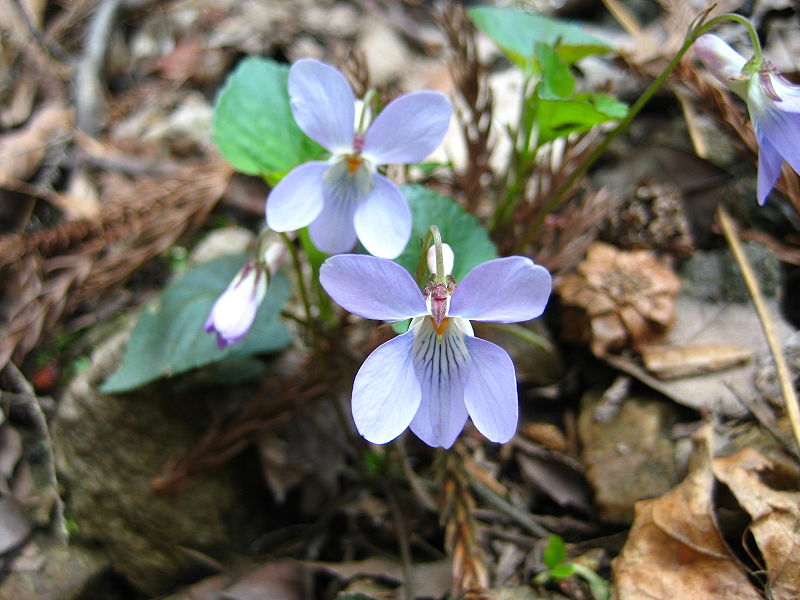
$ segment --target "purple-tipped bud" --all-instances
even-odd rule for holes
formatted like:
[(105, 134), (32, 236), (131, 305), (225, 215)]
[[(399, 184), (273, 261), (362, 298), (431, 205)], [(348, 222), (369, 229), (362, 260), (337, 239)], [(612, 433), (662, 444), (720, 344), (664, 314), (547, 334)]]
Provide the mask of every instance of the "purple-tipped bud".
[(216, 301), (210, 312), (204, 328), (207, 333), (215, 332), (217, 337), (217, 343), (220, 349), (238, 342), (244, 337), (252, 325), (259, 306), (267, 292), (267, 281), (266, 274), (251, 261), (245, 264), (226, 289)]

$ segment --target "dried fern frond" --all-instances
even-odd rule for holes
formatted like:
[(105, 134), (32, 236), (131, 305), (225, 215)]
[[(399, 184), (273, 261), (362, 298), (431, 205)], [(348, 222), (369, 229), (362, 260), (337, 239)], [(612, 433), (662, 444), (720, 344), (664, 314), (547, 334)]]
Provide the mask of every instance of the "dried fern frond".
[(487, 70), (478, 57), (475, 36), (476, 32), (463, 5), (456, 3), (448, 3), (443, 12), (435, 16), (438, 24), (447, 36), (451, 48), (449, 68), (461, 101), (455, 104), (455, 113), (461, 127), (467, 153), (467, 164), (463, 171), (454, 170), (455, 185), (462, 192), (467, 210), (474, 213), (480, 203), (486, 196), (486, 189), (493, 177), (489, 160), (491, 155), (490, 140), (492, 122), (493, 96), (487, 80)]
[(86, 302), (125, 282), (139, 267), (168, 249), (184, 233), (199, 226), (222, 195), (232, 172), (228, 165), (217, 159), (208, 163), (185, 169), (173, 174), (155, 179), (140, 179), (120, 197), (109, 192), (104, 199), (105, 206), (97, 219), (76, 221), (33, 233), (0, 236), (0, 276), (5, 294), (0, 304), (3, 321), (0, 325), (0, 369), (11, 359), (18, 363), (36, 346), (44, 332), (55, 326), (64, 315), (73, 312)]

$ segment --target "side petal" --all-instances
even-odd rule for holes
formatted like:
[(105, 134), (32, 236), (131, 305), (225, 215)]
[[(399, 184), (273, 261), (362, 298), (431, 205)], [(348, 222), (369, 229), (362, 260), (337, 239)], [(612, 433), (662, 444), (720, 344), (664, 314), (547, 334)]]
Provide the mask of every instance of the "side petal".
[(319, 275), (320, 283), (329, 295), (341, 306), (351, 312), (365, 318), (378, 320), (397, 321), (428, 313), (423, 296), (416, 283), (406, 269), (391, 261), (372, 256), (352, 254), (329, 257), (321, 266)]
[(403, 164), (419, 162), (433, 152), (441, 143), (447, 131), (452, 111), (452, 104), (442, 93), (431, 91), (420, 91), (404, 95), (389, 103), (371, 125), (366, 133), (363, 152), (374, 164)]
[(351, 88), (345, 77), (334, 67), (313, 59), (301, 59), (291, 67), (288, 80), (288, 86), (292, 111), (295, 119), (301, 130), (331, 152), (352, 150), (354, 127), (355, 97)]
[(516, 377), (512, 360), (502, 348), (483, 339), (467, 336), (465, 340), (471, 361), (467, 374), (464, 390), (464, 402), (471, 418), (477, 429), (492, 442), (505, 443), (512, 438), (516, 430), (518, 418), (518, 403)]
[(760, 205), (764, 205), (777, 180), (780, 175), (783, 162), (783, 158), (773, 146), (770, 141), (762, 136), (758, 136), (759, 140), (758, 170), (757, 181), (757, 200)]
[(421, 397), (420, 386), (414, 371), (411, 352), (413, 340), (412, 334), (407, 333), (387, 341), (370, 354), (359, 370), (354, 381), (352, 400), (352, 411), (354, 420), (359, 433), (369, 441), (378, 444), (387, 443), (401, 434), (408, 426), (418, 409)]
[(472, 320), (492, 321), (506, 323), (525, 321), (539, 316), (546, 306), (551, 290), (551, 276), (546, 269), (533, 263), (530, 259), (520, 256), (513, 256), (488, 261), (473, 268), (457, 286), (452, 296), (448, 314)]
[(364, 246), (372, 255), (389, 259), (395, 258), (402, 253), (411, 235), (412, 219), (411, 211), (403, 194), (392, 182), (385, 177), (376, 173), (374, 177), (374, 186), (370, 195), (359, 204), (354, 217), (354, 226), (359, 239)]
[(313, 222), (321, 212), (324, 204), (323, 176), (328, 168), (328, 163), (324, 162), (314, 161), (300, 165), (288, 173), (273, 189), (267, 198), (266, 209), (266, 220), (269, 227), (275, 231), (283, 232), (296, 230), (306, 226)]
[(442, 336), (437, 336), (429, 317), (422, 317), (418, 324), (413, 324), (409, 332), (414, 334), (413, 356), (415, 369), (421, 388), (421, 403), (410, 425), (412, 431), (429, 446), (449, 448), (462, 430), (467, 419), (467, 409), (464, 403), (464, 384), (469, 362), (469, 355), (464, 342), (464, 330), (456, 319), (451, 320)]

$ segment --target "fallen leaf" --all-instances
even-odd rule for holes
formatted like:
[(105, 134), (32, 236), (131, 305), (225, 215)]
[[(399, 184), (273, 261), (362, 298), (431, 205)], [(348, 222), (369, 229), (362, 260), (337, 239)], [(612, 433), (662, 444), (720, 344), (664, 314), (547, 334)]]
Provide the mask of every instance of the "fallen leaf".
[[(399, 582), (404, 580), (403, 566), (400, 562), (376, 558), (370, 558), (359, 561), (339, 562), (305, 561), (303, 564), (332, 573), (342, 579), (348, 580), (358, 576), (370, 576), (389, 579)], [(449, 558), (439, 561), (424, 563), (417, 563), (413, 564), (414, 584), (414, 591), (417, 597), (441, 597), (450, 590), (451, 582), (451, 564)], [(404, 597), (399, 589), (396, 597)]]
[[(756, 361), (722, 371), (691, 378), (663, 381), (653, 376), (628, 357), (608, 355), (604, 359), (615, 367), (634, 377), (678, 403), (700, 411), (735, 417), (745, 416), (748, 410), (739, 398), (748, 399), (761, 396), (755, 385)], [(768, 352), (768, 346), (762, 332), (758, 316), (750, 304), (731, 303), (726, 305), (704, 301), (682, 294), (677, 300), (675, 312), (676, 316), (675, 322), (662, 343), (668, 345), (721, 344), (733, 340), (745, 350), (756, 356)], [(780, 312), (776, 300), (766, 301), (779, 340), (783, 345), (794, 331), (791, 325), (778, 316)]]
[(709, 447), (711, 429), (708, 425), (695, 435), (697, 445), (691, 470), (682, 482), (659, 498), (636, 503), (634, 522), (622, 552), (612, 563), (612, 567), (618, 600), (761, 600), (762, 596), (750, 583), (723, 541), (714, 521), (712, 500), (714, 484)]
[(713, 474), (730, 489), (740, 505), (749, 515), (752, 520), (749, 529), (753, 535), (766, 564), (766, 572), (768, 580), (768, 597), (774, 600), (795, 600), (800, 597), (800, 490), (788, 491), (773, 489), (763, 481), (761, 475), (771, 470), (772, 464), (752, 448), (745, 448), (733, 455), (713, 460)]
[(753, 354), (745, 349), (738, 346), (727, 344), (696, 344), (692, 345), (669, 346), (661, 345), (642, 348), (642, 356), (646, 369), (662, 379), (671, 379), (703, 374), (727, 369), (747, 362)]

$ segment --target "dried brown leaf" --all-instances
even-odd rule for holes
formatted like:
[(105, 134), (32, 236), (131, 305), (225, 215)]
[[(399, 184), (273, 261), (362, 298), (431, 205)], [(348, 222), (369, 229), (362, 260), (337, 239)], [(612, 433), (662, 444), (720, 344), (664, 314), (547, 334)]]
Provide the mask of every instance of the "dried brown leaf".
[(761, 475), (769, 474), (772, 464), (752, 448), (745, 448), (734, 455), (714, 460), (712, 467), (714, 475), (732, 491), (739, 504), (749, 515), (752, 520), (750, 529), (766, 563), (766, 572), (768, 579), (769, 597), (775, 600), (794, 600), (800, 597), (800, 492), (796, 488), (790, 491), (774, 489), (765, 483)]
[(707, 427), (697, 435), (698, 446), (692, 470), (680, 484), (659, 498), (639, 502), (636, 506), (634, 523), (622, 552), (612, 563), (612, 567), (618, 600), (674, 600), (678, 598), (697, 600), (758, 600), (763, 597), (749, 582), (746, 575), (735, 561), (718, 531), (714, 520), (712, 498), (714, 482), (708, 445), (711, 427)]

